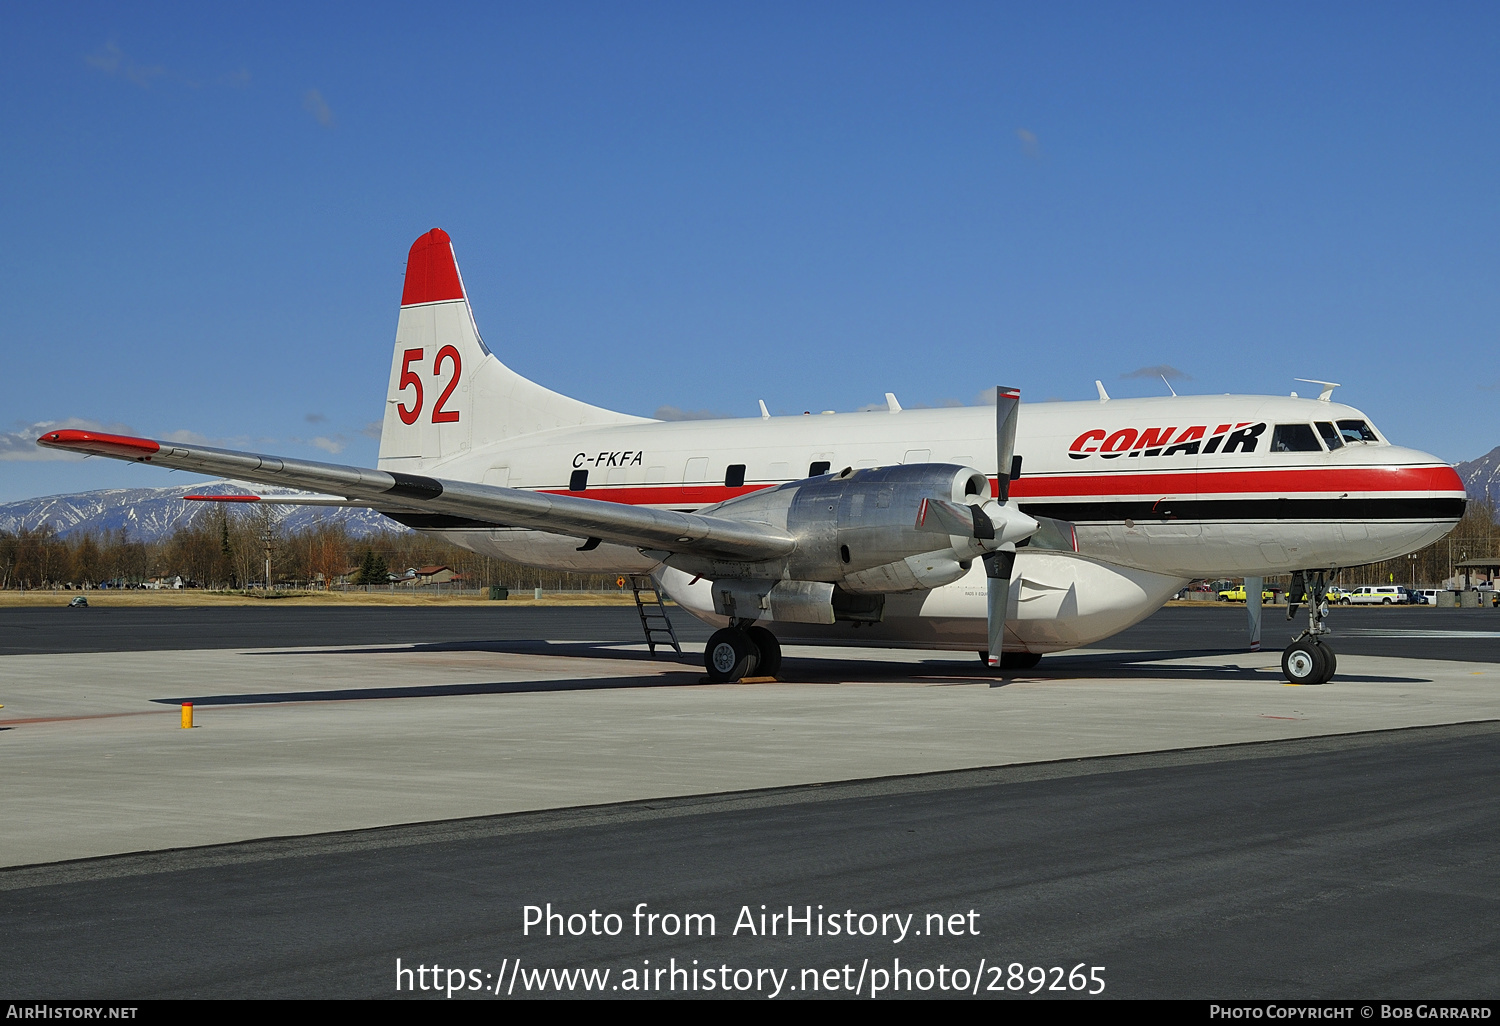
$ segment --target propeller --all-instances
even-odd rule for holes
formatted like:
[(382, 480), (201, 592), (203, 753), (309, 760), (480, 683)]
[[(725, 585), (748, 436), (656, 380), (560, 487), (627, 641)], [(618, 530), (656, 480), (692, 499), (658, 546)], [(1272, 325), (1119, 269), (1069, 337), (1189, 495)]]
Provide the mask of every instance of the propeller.
[[(1016, 556), (1015, 540), (1004, 540), (996, 549), (983, 557), (987, 580), (988, 665), (995, 668), (1000, 667), (1012, 571)], [(1001, 386), (997, 388), (996, 407), (997, 474), (995, 499), (1004, 509), (1007, 503), (1012, 476), (1019, 476), (1019, 461), (1014, 452), (1020, 393), (1018, 389)]]
[(1018, 543), (1048, 527), (1053, 535), (1062, 527), (1067, 527), (1067, 547), (1076, 552), (1076, 537), (1067, 523), (1055, 520), (1045, 525), (1008, 504), (1010, 482), (1020, 476), (1021, 458), (1014, 454), (1020, 390), (1001, 386), (997, 391), (996, 433), (997, 455), (997, 477), (994, 497), (983, 505), (966, 505), (931, 497), (922, 499), (914, 526), (920, 530), (971, 537), (980, 543), (987, 581), (988, 664), (997, 668), (1000, 664), (1011, 578)]

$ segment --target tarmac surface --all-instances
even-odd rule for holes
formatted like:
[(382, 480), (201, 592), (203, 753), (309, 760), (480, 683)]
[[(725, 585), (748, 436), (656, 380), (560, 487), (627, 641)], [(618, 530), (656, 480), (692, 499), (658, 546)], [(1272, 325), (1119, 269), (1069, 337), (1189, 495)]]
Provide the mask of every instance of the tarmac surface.
[[(66, 595), (53, 607), (0, 607), (0, 655), (279, 647), (467, 643), (482, 641), (612, 641), (632, 644), (641, 638), (638, 615), (632, 606), (590, 607), (465, 606), (443, 607), (293, 607), (268, 603), (263, 607), (65, 608)], [(1338, 653), (1500, 662), (1500, 609), (1439, 610), (1429, 607), (1337, 607), (1329, 619)], [(1104, 650), (1238, 652), (1245, 650), (1247, 614), (1242, 605), (1206, 603), (1204, 607), (1171, 606), (1098, 646)], [(1263, 648), (1280, 650), (1306, 625), (1305, 611), (1288, 622), (1285, 606), (1266, 606), (1262, 619)], [(682, 642), (704, 643), (712, 630), (673, 607), (673, 623)]]
[[(0, 991), (19, 997), (395, 996), (397, 964), (472, 968), (459, 982), (491, 988), (507, 967), (520, 997), (532, 968), (611, 968), (613, 987), (650, 964), (791, 970), (780, 996), (804, 996), (802, 969), (865, 969), (864, 996), (884, 970), (969, 966), (1103, 966), (1109, 997), (1494, 997), (1500, 994), (1500, 762), (1500, 611), (1338, 610), (1339, 676), (1320, 688), (1286, 686), (1267, 610), (1266, 652), (1244, 653), (1244, 609), (1169, 608), (1101, 648), (1048, 656), (1037, 670), (991, 679), (970, 654), (789, 648), (782, 682), (703, 686), (700, 667), (639, 644), (634, 609), (596, 609), (0, 610), (0, 867)], [(960, 915), (962, 936), (764, 937), (730, 929), (761, 906), (875, 914)], [(522, 907), (550, 902), (557, 911), (622, 915), (618, 937), (522, 935)], [(630, 914), (641, 901), (649, 911), (714, 914), (714, 937), (635, 937)], [(181, 701), (195, 702), (197, 728), (179, 729)], [(708, 632), (679, 622), (685, 639)]]

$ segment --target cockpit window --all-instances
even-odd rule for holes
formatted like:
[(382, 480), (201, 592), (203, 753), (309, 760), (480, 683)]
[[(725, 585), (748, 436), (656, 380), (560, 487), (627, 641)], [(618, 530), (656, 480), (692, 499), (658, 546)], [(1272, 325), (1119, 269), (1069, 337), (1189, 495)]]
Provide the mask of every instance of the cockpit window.
[(1322, 451), (1312, 427), (1307, 424), (1277, 424), (1274, 431), (1271, 446), (1271, 452), (1318, 452)]
[(1343, 438), (1332, 422), (1317, 422), (1316, 426), (1325, 444), (1330, 451), (1336, 450), (1342, 447), (1344, 443)]
[(1380, 441), (1368, 424), (1362, 420), (1338, 420), (1339, 431), (1346, 443), (1359, 442), (1371, 443)]

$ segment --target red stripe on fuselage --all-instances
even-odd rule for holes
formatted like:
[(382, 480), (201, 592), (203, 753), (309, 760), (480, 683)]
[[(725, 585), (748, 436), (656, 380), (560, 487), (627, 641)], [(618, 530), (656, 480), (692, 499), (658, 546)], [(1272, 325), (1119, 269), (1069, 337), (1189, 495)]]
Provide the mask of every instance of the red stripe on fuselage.
[[(1359, 468), (1142, 473), (1112, 473), (1024, 477), (1013, 483), (1010, 494), (1016, 498), (1088, 498), (1104, 496), (1159, 496), (1218, 498), (1250, 494), (1369, 493), (1463, 493), (1463, 482), (1450, 466)], [(626, 504), (697, 508), (777, 485), (773, 484), (729, 488), (721, 485), (592, 486), (583, 492), (543, 488), (547, 494), (576, 495)]]

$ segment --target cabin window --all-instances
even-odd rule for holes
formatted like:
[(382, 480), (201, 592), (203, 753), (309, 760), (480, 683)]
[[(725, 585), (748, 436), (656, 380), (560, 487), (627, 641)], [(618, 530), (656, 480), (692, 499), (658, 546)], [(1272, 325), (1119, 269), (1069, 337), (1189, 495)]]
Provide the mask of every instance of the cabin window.
[(1325, 444), (1330, 451), (1336, 450), (1342, 447), (1344, 442), (1339, 432), (1331, 422), (1317, 422), (1316, 426)]
[(587, 486), (588, 472), (586, 468), (573, 471), (570, 478), (569, 491), (574, 492), (581, 492), (585, 490)]
[(1275, 428), (1271, 445), (1271, 452), (1318, 452), (1322, 451), (1312, 427), (1307, 424), (1278, 424)]
[(746, 465), (740, 464), (736, 464), (727, 466), (724, 483), (726, 487), (733, 488), (737, 488), (743, 486), (745, 479), (746, 469)]
[(1345, 443), (1356, 442), (1378, 442), (1378, 438), (1368, 424), (1362, 420), (1353, 419), (1337, 421), (1340, 431)]
[(809, 466), (808, 473), (808, 477), (817, 477), (828, 473), (831, 466), (831, 462), (826, 460), (812, 461)]

